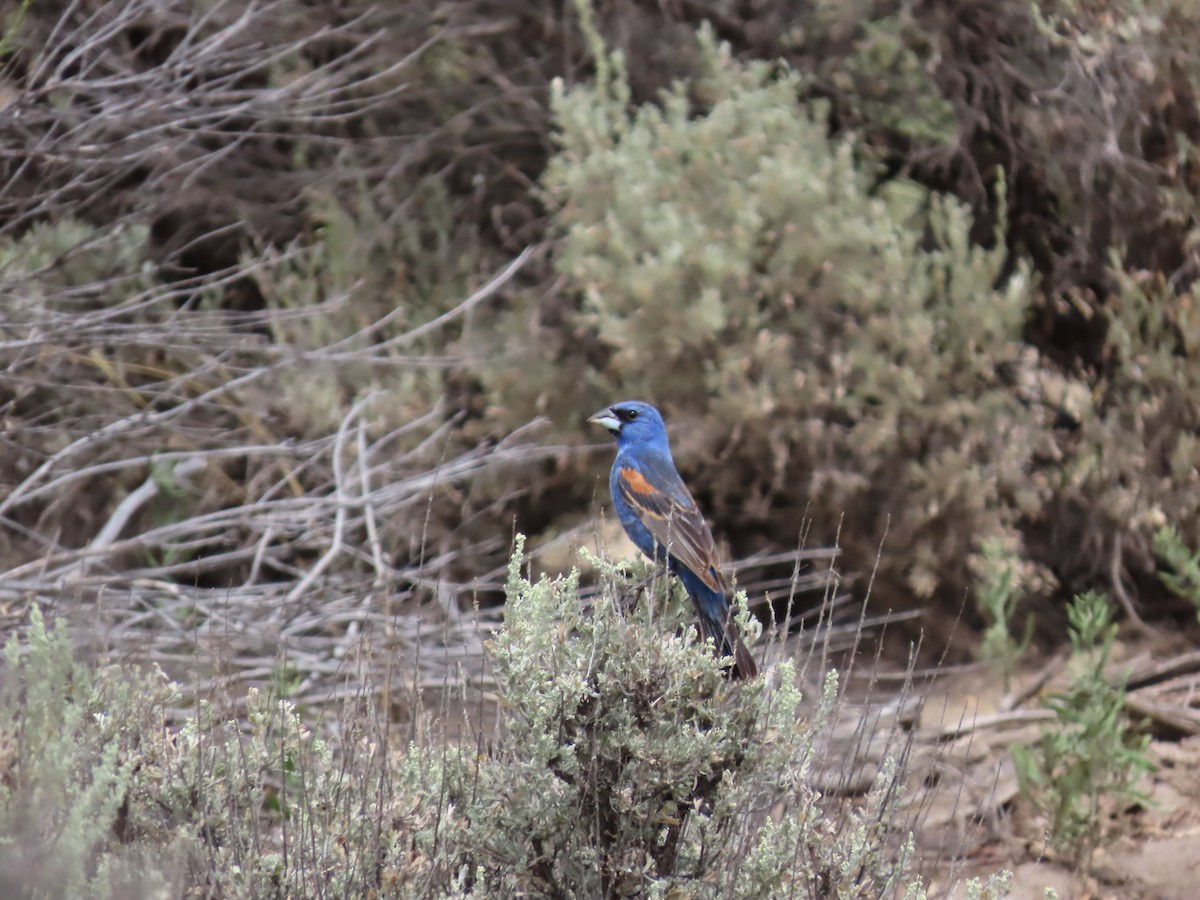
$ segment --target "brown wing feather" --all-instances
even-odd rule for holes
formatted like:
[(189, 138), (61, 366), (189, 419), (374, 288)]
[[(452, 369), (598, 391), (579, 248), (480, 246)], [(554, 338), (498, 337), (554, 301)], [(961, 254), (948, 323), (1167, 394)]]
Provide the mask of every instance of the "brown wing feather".
[(618, 484), (623, 498), (640, 513), (641, 520), (658, 543), (666, 548), (675, 559), (694, 573), (710, 588), (725, 593), (727, 589), (718, 564), (718, 557), (714, 539), (696, 504), (683, 482), (676, 476), (670, 493), (653, 486), (638, 469), (627, 467), (619, 470)]

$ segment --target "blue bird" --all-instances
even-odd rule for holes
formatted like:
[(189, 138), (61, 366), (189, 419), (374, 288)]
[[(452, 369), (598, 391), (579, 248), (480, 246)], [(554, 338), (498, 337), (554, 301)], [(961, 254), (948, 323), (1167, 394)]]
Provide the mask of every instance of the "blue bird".
[(731, 673), (734, 678), (751, 678), (757, 674), (757, 666), (742, 641), (731, 611), (713, 537), (693, 498), (676, 469), (669, 446), (665, 424), (658, 410), (647, 402), (623, 401), (602, 409), (587, 420), (611, 431), (619, 448), (610, 473), (610, 489), (615, 513), (632, 542), (651, 559), (664, 563), (680, 578), (696, 609), (704, 638), (712, 638), (718, 654), (734, 658)]

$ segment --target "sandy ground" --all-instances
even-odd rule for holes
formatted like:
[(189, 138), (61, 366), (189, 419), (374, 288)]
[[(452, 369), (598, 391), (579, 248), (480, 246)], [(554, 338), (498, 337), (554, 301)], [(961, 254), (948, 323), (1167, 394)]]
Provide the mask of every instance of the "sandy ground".
[[(1156, 736), (1147, 752), (1156, 769), (1139, 784), (1149, 802), (1121, 808), (1110, 797), (1101, 797), (1104, 836), (1085, 866), (1055, 856), (1046, 843), (1047, 824), (1018, 792), (1010, 751), (1014, 745), (1035, 740), (1043, 727), (1053, 727), (1053, 721), (1039, 721), (1041, 695), (1056, 688), (1063, 678), (1063, 656), (1025, 667), (1006, 692), (987, 670), (946, 675), (937, 682), (920, 715), (918, 734), (926, 737), (915, 746), (910, 784), (919, 779), (929, 792), (927, 810), (917, 833), (919, 847), (929, 853), (957, 845), (963, 873), (985, 875), (1007, 867), (1013, 874), (1013, 898), (1044, 898), (1049, 887), (1061, 898), (1108, 898), (1124, 900), (1193, 900), (1200, 897), (1200, 654), (1186, 637), (1155, 633), (1121, 641), (1113, 666), (1114, 673), (1130, 672), (1129, 709)], [(952, 877), (944, 867), (930, 879), (933, 894)], [(941, 727), (942, 742), (928, 740)]]

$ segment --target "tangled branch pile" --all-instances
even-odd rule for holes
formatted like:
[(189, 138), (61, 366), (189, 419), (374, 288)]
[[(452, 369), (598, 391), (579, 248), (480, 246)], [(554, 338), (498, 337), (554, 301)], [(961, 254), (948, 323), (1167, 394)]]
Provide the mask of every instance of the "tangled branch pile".
[[(307, 206), (379, 175), (381, 143), (355, 134), (409, 98), (407, 77), (437, 33), (385, 64), (387, 25), (358, 16), (341, 23), (297, 22), (288, 4), (218, 4), (202, 14), (187, 3), (113, 2), (69, 7), (49, 23), (30, 10), (8, 23), (0, 224), (0, 405), (5, 443), (0, 466), (0, 594), (15, 623), (32, 602), (88, 610), (72, 619), (90, 642), (155, 661), (192, 681), (232, 671), (252, 683), (273, 677), (284, 646), (307, 698), (328, 697), (365, 625), (379, 625), (367, 669), (395, 668), (397, 647), (407, 683), (442, 683), (482, 677), (481, 635), (458, 608), (460, 557), (485, 558), (508, 547), (505, 529), (471, 527), (470, 516), (508, 498), (512, 490), (475, 501), (461, 493), (471, 482), (561, 452), (551, 445), (532, 446), (525, 425), (464, 439), (461, 412), (446, 401), (441, 373), (455, 361), (445, 335), (512, 281), (531, 256), (517, 253), (472, 292), (444, 282), (424, 312), (328, 277)], [(418, 652), (421, 630), (453, 634), (442, 654)], [(424, 610), (409, 602), (418, 596), (439, 601)], [(424, 252), (415, 238), (408, 257)]]
[(153, 584), (154, 603), (183, 611), (238, 607), (242, 631), (343, 606), (392, 615), (406, 596), (429, 593), (456, 610), (467, 582), (496, 571), (514, 525), (548, 542), (592, 517), (603, 463), (581, 451), (580, 413), (619, 396), (642, 395), (666, 407), (686, 476), (735, 556), (792, 550), (802, 529), (815, 544), (842, 539), (846, 567), (866, 571), (890, 522), (874, 596), (890, 609), (938, 598), (957, 607), (987, 541), (1012, 555), (1025, 593), (1050, 599), (1099, 585), (1138, 609), (1170, 613), (1171, 600), (1155, 591), (1152, 532), (1167, 520), (1192, 547), (1200, 543), (1195, 206), (1197, 161), (1195, 25), (1174, 0), (1072, 4), (858, 0), (740, 12), (721, 4), (626, 4), (568, 15), (544, 1), (321, 5), (114, 1), (23, 6), (5, 17), (0, 45), (0, 222), (1, 563), (9, 598), (76, 596), (108, 608), (119, 585)]

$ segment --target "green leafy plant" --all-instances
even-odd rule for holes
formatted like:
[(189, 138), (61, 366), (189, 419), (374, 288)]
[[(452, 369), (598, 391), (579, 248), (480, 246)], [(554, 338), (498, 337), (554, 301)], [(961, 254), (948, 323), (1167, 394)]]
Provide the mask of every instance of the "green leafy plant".
[(1101, 834), (1100, 803), (1102, 795), (1121, 805), (1145, 799), (1135, 786), (1140, 777), (1153, 768), (1145, 753), (1150, 737), (1136, 732), (1124, 713), (1125, 683), (1114, 683), (1104, 674), (1117, 632), (1112, 607), (1105, 596), (1090, 592), (1077, 596), (1067, 610), (1074, 673), (1066, 689), (1049, 697), (1047, 705), (1058, 717), (1054, 726), (1043, 729), (1040, 740), (1030, 748), (1014, 746), (1013, 759), (1022, 788), (1048, 820), (1052, 845), (1075, 856), (1081, 863), (1088, 858)]
[(1027, 617), (1023, 637), (1019, 640), (1015, 639), (1013, 618), (1022, 597), (1016, 581), (1017, 563), (998, 541), (985, 541), (982, 550), (982, 573), (977, 583), (975, 594), (976, 605), (986, 621), (980, 648), (980, 657), (991, 664), (1002, 677), (1007, 691), (1015, 665), (1028, 648), (1032, 637), (1033, 619)]
[(1160, 572), (1160, 577), (1165, 585), (1178, 595), (1190, 601), (1196, 606), (1200, 618), (1200, 551), (1191, 551), (1174, 525), (1165, 525), (1157, 531), (1154, 538), (1154, 548), (1157, 555), (1170, 567), (1170, 571)]
[(0, 59), (7, 57), (13, 52), (19, 40), (24, 21), (33, 0), (22, 0), (15, 9), (7, 13), (0, 21)]

